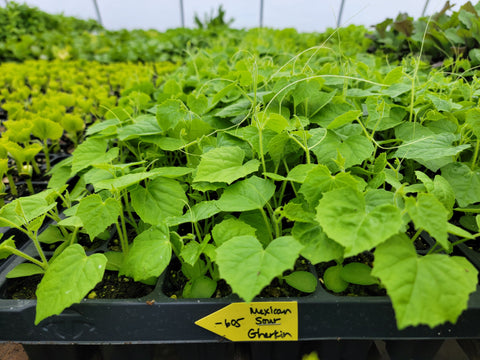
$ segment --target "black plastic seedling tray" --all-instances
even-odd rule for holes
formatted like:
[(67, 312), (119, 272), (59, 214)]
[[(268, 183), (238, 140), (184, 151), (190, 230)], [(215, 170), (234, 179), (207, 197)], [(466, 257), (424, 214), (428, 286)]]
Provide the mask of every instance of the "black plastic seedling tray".
[[(220, 299), (171, 299), (162, 292), (162, 277), (153, 292), (146, 296), (138, 299), (121, 300), (87, 299), (66, 309), (62, 314), (45, 319), (38, 326), (34, 325), (36, 300), (13, 300), (4, 298), (0, 298), (0, 341), (12, 341), (24, 343), (67, 344), (142, 344), (222, 342), (229, 340), (195, 324), (199, 320), (233, 303), (242, 301), (234, 296)], [(480, 289), (473, 293), (470, 297), (468, 309), (462, 314), (455, 325), (448, 323), (433, 329), (426, 326), (411, 327), (401, 331), (397, 329), (393, 309), (389, 298), (385, 296), (371, 297), (351, 297), (331, 295), (319, 284), (316, 292), (308, 296), (299, 298), (258, 299), (258, 301), (275, 303), (279, 301), (298, 302), (298, 340), (355, 339), (423, 339), (480, 338)], [(22, 260), (18, 258), (9, 258), (0, 265), (0, 291), (6, 283), (5, 275)]]

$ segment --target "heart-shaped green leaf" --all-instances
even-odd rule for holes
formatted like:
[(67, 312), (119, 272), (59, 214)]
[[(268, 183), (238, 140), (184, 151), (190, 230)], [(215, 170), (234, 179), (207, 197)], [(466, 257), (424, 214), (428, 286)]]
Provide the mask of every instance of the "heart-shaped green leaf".
[(329, 169), (323, 165), (319, 165), (311, 170), (305, 178), (303, 183), (299, 190), (300, 193), (302, 193), (312, 209), (316, 207), (320, 198), (322, 197), (323, 193), (336, 188), (347, 187), (356, 187), (360, 185), (351, 174), (344, 172), (340, 172), (335, 175), (332, 175)]
[(342, 258), (344, 254), (344, 249), (341, 245), (329, 238), (327, 236), (317, 222), (309, 223), (296, 222), (292, 230), (292, 234), (304, 247), (301, 252), (301, 255), (313, 264), (317, 264), (321, 262), (325, 262)]
[(94, 238), (99, 234), (103, 232), (109, 226), (116, 222), (121, 212), (121, 206), (114, 198), (107, 198), (104, 202), (98, 193), (85, 197), (80, 201), (76, 215), (80, 218), (86, 231), (92, 240)]
[(256, 230), (255, 228), (236, 218), (229, 218), (215, 225), (212, 231), (213, 238), (216, 245), (219, 246), (228, 241), (234, 237), (248, 235), (255, 236)]
[(66, 308), (75, 303), (80, 302), (95, 285), (100, 282), (103, 276), (107, 259), (103, 254), (94, 254), (90, 256), (86, 255), (84, 249), (78, 244), (73, 244), (64, 250), (49, 266), (36, 290), (37, 302), (35, 324), (48, 317), (54, 315), (59, 314)]
[(117, 157), (119, 149), (115, 147), (107, 151), (107, 147), (108, 145), (106, 139), (93, 138), (89, 138), (77, 147), (73, 154), (72, 170), (72, 174), (75, 174), (84, 169), (90, 166), (97, 164), (108, 163)]
[(63, 129), (61, 125), (51, 120), (43, 118), (36, 118), (33, 122), (32, 132), (35, 136), (44, 141), (48, 139), (55, 140), (59, 139), (63, 133)]
[(234, 237), (226, 242), (216, 250), (217, 255), (216, 260), (219, 267), (220, 276), (225, 279), (235, 293), (248, 302), (261, 292), (261, 290), (271, 282), (274, 277), (282, 275), (285, 270), (292, 268), (303, 246), (292, 237), (288, 236), (278, 238), (272, 241), (265, 250), (259, 241), (253, 236), (246, 235)]
[(448, 240), (447, 227), (447, 220), (448, 212), (443, 205), (434, 194), (420, 193), (416, 199), (409, 197), (405, 200), (405, 206), (417, 229), (423, 229), (426, 231), (440, 243), (444, 249), (451, 250), (452, 246)]
[(180, 100), (174, 99), (169, 99), (164, 101), (164, 102), (157, 106), (156, 118), (159, 125), (161, 129), (165, 132), (173, 128), (185, 117), (187, 113), (184, 104)]
[(355, 189), (348, 187), (333, 190), (324, 194), (316, 209), (317, 213), (316, 218), (328, 236), (335, 241), (345, 247), (345, 257), (353, 256), (362, 252), (370, 249), (383, 242), (398, 232), (403, 224), (401, 212), (398, 208), (390, 204), (382, 204), (377, 206), (371, 207), (367, 204), (363, 193)]
[(172, 247), (169, 238), (169, 233), (167, 225), (161, 226), (153, 226), (136, 237), (128, 253), (124, 258), (120, 273), (131, 277), (136, 281), (140, 281), (148, 279), (152, 277), (158, 277), (165, 269), (170, 262), (172, 251)]

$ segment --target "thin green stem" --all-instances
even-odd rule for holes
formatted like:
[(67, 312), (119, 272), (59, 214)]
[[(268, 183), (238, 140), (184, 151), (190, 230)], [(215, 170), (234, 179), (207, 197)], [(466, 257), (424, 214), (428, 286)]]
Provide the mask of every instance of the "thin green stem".
[[(452, 243), (452, 246), (456, 246), (463, 243), (474, 239), (468, 238), (464, 238), (462, 239)], [(480, 237), (480, 233), (478, 233), (471, 235), (475, 238)]]
[(294, 135), (288, 134), (290, 138), (296, 142), (304, 151), (307, 155), (309, 158), (309, 148), (307, 147), (300, 141), (296, 138), (295, 137)]
[[(275, 208), (277, 208), (279, 205), (279, 200), (275, 195), (273, 198)], [(278, 170), (279, 168), (280, 162), (276, 163), (275, 166), (274, 173), (277, 174), (278, 174)]]
[(264, 175), (265, 179), (266, 177), (265, 173), (266, 171), (266, 165), (264, 156), (263, 145), (263, 131), (261, 127), (258, 128), (259, 136), (259, 146), (260, 158)]
[(265, 223), (268, 230), (269, 236), (271, 241), (273, 241), (274, 240), (272, 228), (270, 222), (266, 213), (262, 207), (260, 210)]
[(276, 206), (277, 207), (281, 206), (283, 199), (283, 198), (287, 183), (287, 181), (283, 181), (281, 186), (279, 195)]
[(197, 238), (199, 239), (199, 242), (202, 241), (202, 234), (198, 226), (198, 223), (196, 222), (191, 223), (193, 224)]
[(122, 250), (124, 254), (128, 254), (129, 250), (128, 237), (126, 227), (125, 218), (123, 212), (123, 210), (120, 215), (121, 225), (123, 234), (123, 238), (124, 242), (122, 245)]
[(480, 150), (480, 139), (477, 139), (476, 144), (476, 145), (473, 156), (472, 161), (471, 167), (472, 171), (475, 169), (477, 160), (478, 159), (478, 155)]
[(127, 222), (135, 228), (136, 231), (137, 227), (137, 224), (131, 210), (130, 206), (128, 206), (128, 192), (124, 191), (122, 198), (123, 198), (124, 205), (124, 209), (126, 209), (128, 216)]
[(41, 259), (44, 264), (43, 268), (45, 268), (45, 270), (48, 266), (48, 261), (41, 247), (41, 245), (38, 239), (36, 231), (29, 236), (33, 242), (38, 253)]
[(33, 160), (32, 158), (31, 165), (33, 169), (36, 174), (40, 174), (41, 173), (37, 163), (34, 158)]
[(5, 218), (1, 217), (0, 218), (1, 222), (4, 223), (8, 224), (10, 228), (11, 227), (17, 229), (22, 232), (29, 237), (30, 237), (30, 233), (26, 230), (16, 224)]
[(44, 141), (43, 145), (43, 150), (45, 155), (46, 167), (46, 171), (48, 172), (51, 168), (51, 166), (49, 154), (49, 149), (47, 141)]
[(63, 202), (65, 207), (70, 208), (71, 206), (71, 202), (68, 196), (68, 200), (67, 197), (63, 196), (63, 194), (57, 191), (56, 194), (62, 199), (62, 203)]
[(256, 109), (257, 103), (257, 96), (258, 78), (258, 69), (256, 61), (254, 61), (254, 65), (252, 70), (253, 84), (253, 90), (254, 94), (253, 103), (253, 109)]
[(125, 254), (128, 253), (124, 250), (126, 250), (124, 237), (123, 235), (121, 226), (119, 222), (117, 221), (115, 224), (117, 231), (118, 236), (120, 243), (121, 248), (123, 253)]
[(76, 240), (79, 229), (78, 227), (75, 227), (74, 230), (71, 235), (70, 241), (70, 245), (72, 245), (77, 242)]
[(128, 239), (127, 235), (125, 219), (124, 210), (124, 206), (122, 200), (122, 195), (120, 191), (116, 190), (114, 192), (114, 197), (120, 206), (120, 211), (119, 215), (120, 221), (117, 220), (115, 223), (119, 238), (121, 246), (122, 251), (124, 255), (128, 254), (129, 250)]
[(14, 255), (19, 256), (45, 269), (47, 268), (44, 263), (32, 257), (17, 249), (13, 247), (7, 246), (5, 246), (5, 249), (12, 253)]
[(18, 196), (18, 192), (12, 175), (11, 174), (7, 172), (7, 176), (9, 184), (11, 194), (14, 196)]
[(378, 141), (375, 142), (379, 145), (382, 145), (390, 143), (394, 143), (399, 141), (399, 140), (395, 138), (393, 139), (389, 139)]
[(410, 103), (410, 107), (409, 122), (415, 121), (414, 116), (414, 112), (415, 90), (415, 82), (417, 78), (420, 65), (421, 57), (423, 53), (423, 51), (425, 40), (430, 22), (430, 18), (429, 18), (424, 32), (421, 44), (419, 55), (417, 61), (415, 65), (414, 73), (412, 79), (412, 85)]
[[(295, 195), (296, 198), (298, 195), (297, 190), (293, 181), (290, 181), (290, 184)], [(288, 174), (290, 170), (289, 169), (288, 165), (284, 157), (282, 160), (287, 174)], [(281, 195), (283, 199), (283, 192)], [(279, 202), (279, 206), (281, 203), (282, 202)]]
[(124, 141), (126, 142), (120, 142), (120, 145), (124, 146), (134, 155), (137, 160), (141, 160), (140, 157), (135, 148), (130, 145), (128, 141)]
[(66, 231), (65, 227), (61, 226), (58, 226), (59, 229), (65, 239), (67, 239), (69, 235), (67, 229)]
[(412, 243), (418, 238), (423, 231), (423, 229), (421, 228), (419, 229), (418, 229), (414, 236), (411, 239)]
[(35, 193), (32, 182), (31, 178), (27, 178), (25, 181), (27, 185), (29, 191), (31, 195), (34, 195)]
[(436, 252), (439, 246), (438, 243), (435, 243), (427, 253), (427, 255), (429, 255)]
[(268, 201), (266, 205), (269, 212), (270, 217), (271, 221), (274, 225), (274, 229), (275, 238), (280, 237), (280, 231), (279, 224), (275, 216), (275, 213)]
[(480, 213), (480, 208), (456, 208), (452, 209), (455, 211), (459, 211), (467, 213)]
[(307, 133), (305, 130), (303, 133), (304, 149), (306, 156), (306, 163), (309, 164), (311, 163), (310, 152), (308, 145), (307, 134)]

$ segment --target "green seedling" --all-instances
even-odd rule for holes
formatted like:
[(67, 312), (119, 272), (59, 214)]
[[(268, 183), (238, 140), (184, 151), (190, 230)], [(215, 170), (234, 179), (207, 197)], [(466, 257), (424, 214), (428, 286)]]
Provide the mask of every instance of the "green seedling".
[[(3, 147), (7, 150), (9, 154), (15, 161), (16, 169), (19, 176), (24, 179), (27, 184), (29, 192), (33, 195), (35, 191), (33, 187), (32, 180), (33, 171), (40, 173), (38, 166), (35, 160), (35, 156), (42, 150), (42, 146), (35, 143), (22, 147), (16, 143), (9, 141), (2, 144)], [(9, 182), (12, 190), (12, 194), (16, 194), (16, 189), (13, 177), (9, 177)]]
[(6, 188), (5, 184), (3, 180), (6, 175), (7, 175), (8, 171), (8, 159), (4, 158), (0, 160), (0, 208), (4, 206), (4, 198), (6, 194)]
[[(56, 209), (55, 190), (49, 190), (27, 197), (17, 199), (0, 209), (0, 225), (17, 229), (27, 237), (34, 245), (38, 256), (33, 256), (17, 248), (14, 237), (3, 241), (0, 245), (0, 252), (3, 259), (11, 255), (23, 257), (27, 262), (18, 264), (6, 277), (21, 277), (42, 274), (42, 279), (37, 288), (36, 295), (37, 299), (36, 324), (46, 317), (59, 313), (72, 304), (81, 300), (102, 277), (107, 259), (101, 254), (87, 256), (83, 248), (77, 244), (70, 244), (65, 241), (56, 251), (54, 255), (49, 260), (42, 248), (39, 236), (39, 232), (47, 216), (59, 220)], [(58, 232), (56, 236), (58, 241), (63, 240), (65, 233)], [(55, 294), (54, 305), (52, 307), (52, 294)]]
[[(42, 142), (43, 148), (43, 152), (45, 156), (46, 166), (47, 173), (51, 169), (50, 158), (50, 147), (55, 147), (55, 143), (60, 139), (63, 133), (63, 129), (62, 126), (55, 122), (48, 119), (42, 118), (34, 118), (33, 123), (32, 134), (38, 138)], [(51, 139), (52, 144), (47, 143)]]

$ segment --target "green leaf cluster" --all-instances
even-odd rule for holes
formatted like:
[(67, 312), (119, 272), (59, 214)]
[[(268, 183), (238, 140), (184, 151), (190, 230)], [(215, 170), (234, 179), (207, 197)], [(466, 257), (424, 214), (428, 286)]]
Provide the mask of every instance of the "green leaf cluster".
[[(38, 289), (37, 322), (80, 300), (95, 284), (106, 268), (152, 285), (175, 257), (187, 282), (178, 296), (186, 298), (212, 297), (222, 279), (245, 301), (251, 301), (276, 278), (304, 292), (315, 291), (317, 281), (294, 268), (299, 259), (315, 265), (333, 262), (321, 279), (327, 288), (341, 293), (349, 283), (367, 287), (373, 283), (386, 289), (394, 307), (399, 328), (424, 324), (432, 327), (447, 321), (455, 322), (467, 305), (468, 296), (476, 289), (478, 272), (466, 259), (452, 254), (456, 243), (477, 239), (480, 195), (480, 143), (478, 101), (480, 90), (475, 69), (467, 75), (430, 66), (412, 55), (396, 61), (366, 51), (370, 43), (361, 27), (301, 35), (292, 30), (259, 29), (236, 31), (224, 27), (215, 37), (200, 28), (182, 56), (177, 68), (157, 79), (156, 64), (140, 66), (121, 64), (108, 74), (108, 84), (115, 84), (120, 96), (103, 93), (98, 100), (92, 89), (78, 90), (73, 79), (68, 92), (49, 80), (37, 80), (41, 90), (58, 86), (54, 98), (62, 107), (59, 122), (52, 113), (30, 126), (23, 107), (6, 103), (9, 119), (4, 143), (0, 141), (0, 150), (23, 163), (27, 155), (6, 141), (28, 143), (31, 136), (53, 140), (60, 132), (54, 123), (73, 133), (80, 127), (73, 117), (78, 110), (92, 111), (78, 102), (80, 95), (99, 104), (113, 96), (111, 107), (92, 124), (87, 122), (86, 138), (69, 158), (54, 167), (48, 191), (14, 201), (0, 209), (0, 223), (23, 231), (36, 246), (40, 261), (16, 248), (14, 238), (0, 244), (0, 256), (19, 255), (34, 265), (17, 269), (11, 276), (40, 273), (45, 275)], [(127, 40), (117, 44), (119, 33), (110, 33), (110, 49), (94, 53), (104, 61), (131, 59), (164, 36), (179, 46), (185, 43), (181, 31), (165, 34), (152, 33), (150, 43), (138, 32), (124, 33)], [(113, 232), (117, 249), (87, 256), (78, 244), (80, 234), (96, 240), (108, 237)], [(54, 221), (48, 231), (62, 243), (49, 260), (41, 250), (38, 231), (46, 215)], [(12, 75), (4, 93), (11, 98), (31, 96), (31, 89)], [(122, 73), (137, 69), (141, 80), (130, 82)], [(408, 20), (397, 24), (396, 32), (413, 32)], [(357, 258), (366, 253), (375, 258), (371, 264), (360, 263)], [(65, 189), (67, 180), (74, 176), (79, 179), (74, 189)], [(473, 23), (474, 18), (463, 12), (458, 21)], [(426, 252), (417, 252), (415, 244), (429, 242)], [(96, 40), (102, 47), (107, 33), (98, 33)], [(74, 291), (69, 287), (77, 280), (81, 286)], [(61, 217), (55, 199), (65, 208)], [(206, 35), (210, 42), (195, 47)], [(36, 151), (26, 143), (20, 150)], [(44, 305), (53, 296), (52, 307)], [(467, 6), (461, 9), (474, 15)], [(49, 108), (38, 104), (39, 111)]]

